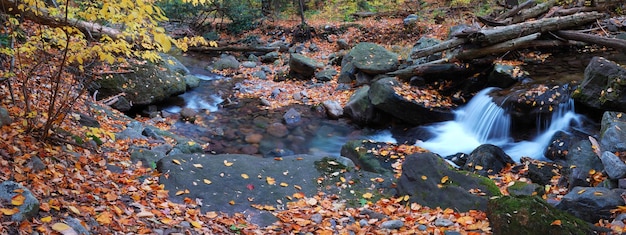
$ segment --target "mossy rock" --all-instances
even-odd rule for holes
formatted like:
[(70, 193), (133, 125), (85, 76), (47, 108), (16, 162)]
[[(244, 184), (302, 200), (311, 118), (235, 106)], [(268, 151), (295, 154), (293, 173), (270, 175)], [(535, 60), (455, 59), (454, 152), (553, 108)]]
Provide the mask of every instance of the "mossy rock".
[(582, 235), (593, 234), (590, 225), (586, 222), (551, 206), (541, 198), (534, 196), (500, 196), (489, 200), (487, 208), (487, 215), (494, 234), (520, 235), (533, 234), (549, 234), (553, 235), (578, 234)]
[(342, 146), (341, 151), (341, 155), (351, 160), (358, 166), (362, 169), (362, 170), (385, 175), (393, 175), (393, 169), (392, 164), (396, 162), (398, 159), (393, 159), (388, 156), (384, 156), (378, 155), (373, 152), (367, 150), (376, 149), (380, 149), (383, 147), (389, 146), (391, 144), (374, 142), (367, 140), (354, 140), (348, 142)]

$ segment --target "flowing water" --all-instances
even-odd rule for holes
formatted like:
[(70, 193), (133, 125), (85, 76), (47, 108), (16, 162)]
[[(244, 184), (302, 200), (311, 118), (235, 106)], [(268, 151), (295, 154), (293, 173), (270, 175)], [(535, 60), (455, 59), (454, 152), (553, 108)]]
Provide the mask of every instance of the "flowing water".
[(538, 117), (538, 133), (530, 140), (516, 142), (511, 136), (510, 130), (512, 125), (510, 116), (507, 111), (493, 102), (489, 94), (495, 88), (487, 88), (478, 93), (463, 107), (456, 111), (454, 120), (435, 124), (425, 127), (434, 137), (425, 141), (419, 141), (415, 144), (446, 157), (458, 153), (469, 153), (482, 144), (492, 144), (500, 147), (515, 160), (519, 161), (520, 157), (527, 156), (537, 159), (544, 159), (543, 153), (554, 133), (558, 131), (567, 131), (571, 127), (578, 127), (581, 123), (582, 116), (574, 112), (574, 102), (570, 100), (558, 106), (549, 118)]

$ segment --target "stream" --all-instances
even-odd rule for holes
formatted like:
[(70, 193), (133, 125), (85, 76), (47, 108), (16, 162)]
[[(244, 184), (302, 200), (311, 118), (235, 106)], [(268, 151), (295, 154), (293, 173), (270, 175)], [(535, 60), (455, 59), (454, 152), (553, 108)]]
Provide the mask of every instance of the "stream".
[[(170, 129), (175, 133), (190, 137), (209, 144), (209, 151), (213, 153), (240, 153), (273, 157), (277, 157), (295, 154), (323, 154), (339, 156), (341, 147), (348, 141), (359, 139), (369, 139), (374, 141), (397, 143), (396, 139), (407, 139), (401, 132), (384, 129), (380, 130), (361, 128), (344, 119), (329, 120), (324, 112), (306, 105), (294, 105), (274, 110), (262, 109), (257, 99), (237, 99), (234, 103), (229, 97), (237, 83), (234, 79), (214, 74), (204, 70), (209, 60), (189, 56), (179, 58), (195, 75), (202, 79), (199, 87), (171, 99), (158, 108), (163, 112), (175, 114), (185, 107), (198, 111), (199, 118), (194, 123), (179, 121)], [(558, 131), (567, 132), (582, 129), (587, 119), (582, 115), (576, 113), (573, 100), (566, 101), (557, 107), (550, 117), (546, 117), (536, 123), (546, 123), (540, 129), (520, 131), (528, 133), (512, 133), (512, 120), (507, 111), (495, 104), (489, 94), (495, 88), (486, 88), (478, 93), (465, 105), (454, 111), (455, 116), (454, 120), (422, 126), (422, 131), (426, 131), (430, 137), (417, 140), (415, 144), (443, 156), (453, 155), (457, 153), (469, 153), (481, 144), (493, 144), (499, 146), (516, 161), (525, 156), (545, 160), (543, 153), (553, 135)], [(301, 114), (299, 125), (285, 125), (282, 117), (290, 108)], [(565, 78), (583, 80), (580, 68), (578, 73), (567, 72)]]

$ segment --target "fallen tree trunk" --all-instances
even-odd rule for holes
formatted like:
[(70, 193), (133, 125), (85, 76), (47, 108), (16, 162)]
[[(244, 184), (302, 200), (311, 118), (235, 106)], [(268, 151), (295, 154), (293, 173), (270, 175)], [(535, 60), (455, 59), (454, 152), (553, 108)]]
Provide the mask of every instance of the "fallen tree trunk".
[(533, 0), (529, 0), (525, 2), (502, 14), (495, 18), (494, 20), (497, 21), (501, 21), (507, 18), (515, 15), (522, 10), (528, 8), (528, 7), (532, 7), (535, 3), (535, 1)]
[(438, 44), (431, 47), (424, 48), (416, 51), (410, 55), (411, 58), (416, 59), (423, 57), (442, 51), (458, 46), (467, 42), (468, 42), (468, 38), (456, 38), (455, 36), (455, 38), (448, 40)]
[(446, 64), (432, 64), (423, 64), (411, 66), (403, 69), (388, 73), (386, 74), (392, 76), (396, 76), (401, 79), (408, 79), (414, 76), (421, 76), (437, 74), (439, 75), (453, 73), (462, 73), (470, 70), (470, 66), (467, 64), (448, 63)]
[(595, 12), (589, 12), (587, 13), (581, 13), (560, 17), (547, 18), (529, 22), (525, 22), (507, 26), (495, 27), (491, 29), (482, 30), (469, 35), (470, 42), (482, 45), (489, 45), (536, 33), (540, 33), (568, 28), (583, 25), (604, 17), (604, 14)]
[[(14, 0), (0, 0), (0, 11), (9, 14), (16, 15), (20, 15), (25, 18), (40, 24), (56, 27), (69, 26), (77, 28), (86, 35), (89, 35), (95, 38), (99, 38), (103, 35), (106, 35), (114, 39), (119, 38), (122, 34), (120, 30), (95, 23), (71, 18), (67, 19), (62, 15), (52, 15), (45, 9), (32, 9), (26, 8), (26, 9), (19, 7), (19, 2)], [(132, 40), (129, 38), (123, 38), (124, 40), (128, 41)]]
[(233, 46), (211, 47), (203, 46), (201, 47), (191, 47), (190, 46), (189, 51), (203, 52), (221, 52), (226, 51), (247, 52), (268, 52), (277, 51), (281, 48), (277, 47), (263, 47), (241, 46)]
[(534, 40), (538, 39), (541, 34), (539, 32), (534, 34), (528, 35), (523, 37), (517, 38), (504, 42), (496, 44), (486, 47), (465, 50), (456, 55), (454, 58), (461, 60), (465, 60), (483, 57), (489, 55), (493, 54), (506, 52), (514, 50), (523, 48), (527, 48), (533, 45)]
[(562, 30), (555, 32), (556, 35), (565, 39), (584, 42), (594, 44), (600, 45), (613, 48), (621, 51), (626, 52), (626, 40), (619, 39), (615, 38), (610, 38), (596, 35), (588, 34), (583, 33), (569, 30)]
[(511, 18), (511, 20), (506, 22), (512, 24), (516, 24), (538, 16), (548, 11), (551, 7), (555, 5), (556, 1), (557, 0), (551, 0), (544, 3), (536, 5), (537, 6), (527, 9), (523, 10), (517, 15)]

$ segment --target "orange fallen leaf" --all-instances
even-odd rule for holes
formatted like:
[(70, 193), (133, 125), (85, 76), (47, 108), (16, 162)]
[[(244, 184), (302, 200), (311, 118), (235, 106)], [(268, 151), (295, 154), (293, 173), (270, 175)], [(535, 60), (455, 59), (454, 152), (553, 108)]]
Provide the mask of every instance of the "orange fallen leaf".
[(106, 211), (105, 211), (96, 216), (96, 221), (100, 223), (100, 224), (107, 225), (111, 223), (112, 221), (112, 214), (110, 212)]
[(561, 220), (555, 220), (549, 225), (561, 226), (562, 223)]
[(234, 205), (235, 203), (235, 201), (234, 200), (230, 200), (229, 203), (230, 205)]
[(449, 177), (448, 176), (444, 176), (443, 178), (442, 176), (441, 183), (444, 184), (448, 181)]
[(19, 206), (23, 204), (25, 199), (25, 198), (22, 194), (18, 194), (14, 196), (13, 196), (11, 200), (11, 204), (17, 206)]
[(12, 215), (19, 212), (19, 209), (17, 208), (7, 209), (9, 208), (0, 208), (0, 212), (2, 212), (2, 214), (7, 215)]

